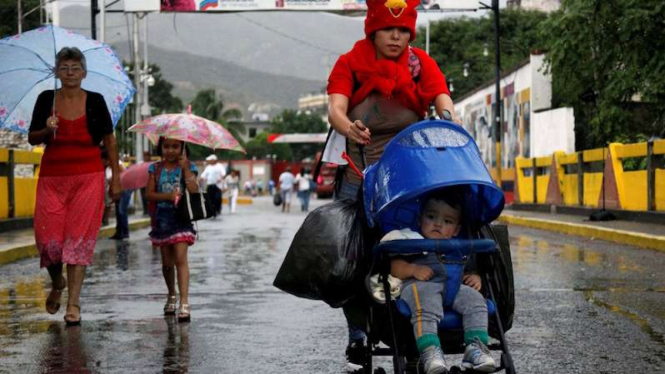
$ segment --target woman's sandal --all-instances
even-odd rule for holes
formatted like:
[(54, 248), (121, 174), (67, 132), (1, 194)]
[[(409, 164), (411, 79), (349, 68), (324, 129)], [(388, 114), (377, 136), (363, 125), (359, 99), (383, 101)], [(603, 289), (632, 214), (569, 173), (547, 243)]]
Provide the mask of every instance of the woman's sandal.
[(50, 314), (56, 314), (61, 306), (60, 301), (63, 291), (66, 287), (66, 282), (63, 278), (62, 283), (63, 283), (62, 287), (56, 287), (52, 286), (52, 289), (47, 297), (45, 305), (46, 311)]
[(190, 314), (190, 308), (189, 304), (181, 304), (181, 305), (178, 312), (178, 322), (190, 322), (191, 319)]
[(167, 301), (163, 309), (165, 315), (175, 315), (176, 311), (176, 297), (177, 296), (173, 295), (168, 297)]
[(67, 313), (66, 315), (65, 313), (64, 319), (66, 323), (67, 326), (77, 326), (81, 324), (80, 307), (78, 304), (68, 304), (67, 307), (71, 306), (77, 308), (79, 312), (79, 318), (76, 320), (66, 318), (69, 317), (67, 316), (72, 317), (72, 314)]

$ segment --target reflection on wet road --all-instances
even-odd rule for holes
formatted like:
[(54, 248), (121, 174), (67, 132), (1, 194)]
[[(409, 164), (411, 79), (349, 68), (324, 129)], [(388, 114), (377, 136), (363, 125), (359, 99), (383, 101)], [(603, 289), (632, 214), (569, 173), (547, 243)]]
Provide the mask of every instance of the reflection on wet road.
[[(190, 249), (192, 324), (180, 324), (161, 314), (166, 299), (159, 254), (151, 250), (144, 231), (133, 232), (131, 242), (99, 241), (93, 265), (89, 268), (82, 296), (82, 327), (65, 329), (62, 311), (53, 317), (44, 312), (44, 302), (49, 288), (46, 271), (40, 271), (34, 258), (0, 268), (0, 373), (226, 373), (343, 373), (346, 330), (342, 313), (318, 302), (295, 298), (272, 287), (272, 281), (294, 235), (305, 215), (299, 213), (281, 214), (268, 199), (258, 199), (253, 206), (241, 206), (237, 215), (199, 223), (199, 242)], [(507, 335), (518, 373), (665, 373), (665, 254), (511, 226), (511, 241), (515, 274), (517, 306), (514, 327)], [(454, 356), (448, 362), (456, 365), (460, 357)]]

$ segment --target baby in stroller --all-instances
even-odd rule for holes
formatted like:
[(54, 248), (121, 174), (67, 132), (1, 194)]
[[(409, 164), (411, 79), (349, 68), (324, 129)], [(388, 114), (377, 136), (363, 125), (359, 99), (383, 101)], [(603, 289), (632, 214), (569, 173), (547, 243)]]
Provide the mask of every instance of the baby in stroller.
[[(395, 255), (390, 262), (390, 274), (403, 281), (400, 299), (406, 302), (411, 312), (411, 323), (421, 361), (427, 374), (438, 374), (448, 372), (438, 335), (439, 321), (443, 318), (444, 308), (446, 272), (439, 253), (429, 252), (417, 254)], [(494, 372), (495, 363), (487, 347), (488, 339), (488, 316), (486, 300), (479, 292), (481, 284), (480, 277), (474, 273), (466, 273), (462, 279), (463, 283), (454, 298), (451, 308), (462, 316), (463, 320), (465, 350), (461, 366), (465, 368), (483, 372)], [(424, 199), (419, 218), (419, 234), (408, 229), (390, 231), (381, 242), (408, 239), (433, 239), (446, 240), (457, 236), (461, 232), (463, 219), (462, 202), (464, 198), (463, 186), (452, 186), (430, 194)]]
[[(367, 223), (382, 240), (372, 250), (372, 262), (364, 283), (373, 299), (363, 313), (350, 314), (357, 326), (366, 326), (368, 341), (364, 371), (372, 374), (372, 356), (392, 355), (395, 374), (414, 373), (448, 373), (443, 354), (463, 353), (462, 366), (467, 372), (515, 372), (504, 334), (511, 327), (514, 308), (514, 299), (510, 250), (505, 241), (499, 242), (491, 222), (499, 216), (505, 204), (503, 193), (494, 183), (471, 136), (459, 126), (445, 121), (423, 121), (404, 130), (390, 142), (380, 160), (365, 170), (363, 185), (363, 201)], [(501, 364), (497, 364), (488, 350), (501, 350)], [(395, 285), (397, 278), (405, 281), (400, 291)], [(489, 336), (497, 340), (488, 347)], [(451, 366), (451, 372), (459, 372), (459, 367)], [(467, 272), (475, 267), (478, 275)], [(385, 343), (389, 348), (383, 349), (379, 343)]]

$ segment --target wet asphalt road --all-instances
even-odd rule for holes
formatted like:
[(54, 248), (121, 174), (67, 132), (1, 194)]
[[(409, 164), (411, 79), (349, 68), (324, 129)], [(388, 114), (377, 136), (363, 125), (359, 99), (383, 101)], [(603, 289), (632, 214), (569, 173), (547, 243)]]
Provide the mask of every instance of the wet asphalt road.
[[(54, 317), (44, 312), (44, 301), (49, 289), (46, 271), (40, 271), (36, 258), (0, 267), (0, 373), (322, 373), (343, 373), (346, 330), (342, 313), (320, 302), (295, 298), (272, 287), (272, 282), (293, 236), (304, 218), (296, 205), (289, 215), (280, 213), (267, 198), (260, 198), (251, 206), (239, 206), (237, 215), (229, 216), (225, 207), (223, 219), (199, 223), (200, 240), (190, 251), (192, 323), (179, 324), (161, 315), (165, 296), (159, 253), (153, 252), (146, 238), (147, 230), (133, 232), (130, 242), (99, 241), (93, 265), (89, 267), (82, 295), (82, 327), (64, 328), (63, 309)], [(665, 253), (511, 226), (511, 241), (515, 274), (517, 306), (514, 326), (507, 336), (518, 373), (665, 373)], [(461, 358), (453, 356), (448, 364), (457, 364)], [(312, 201), (315, 208), (326, 201)]]

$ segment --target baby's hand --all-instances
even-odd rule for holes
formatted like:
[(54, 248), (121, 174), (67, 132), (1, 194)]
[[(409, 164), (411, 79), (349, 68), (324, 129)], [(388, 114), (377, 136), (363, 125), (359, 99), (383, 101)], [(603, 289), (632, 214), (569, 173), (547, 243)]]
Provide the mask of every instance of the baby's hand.
[(427, 281), (431, 279), (433, 277), (434, 273), (430, 267), (426, 266), (422, 266), (416, 265), (413, 276), (416, 279), (422, 281)]
[(463, 277), (463, 284), (464, 284), (476, 290), (476, 291), (480, 291), (482, 283), (481, 280), (480, 276), (476, 274), (465, 274)]

